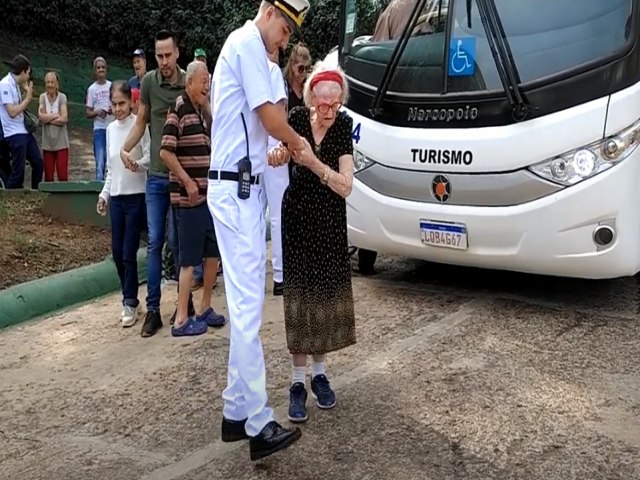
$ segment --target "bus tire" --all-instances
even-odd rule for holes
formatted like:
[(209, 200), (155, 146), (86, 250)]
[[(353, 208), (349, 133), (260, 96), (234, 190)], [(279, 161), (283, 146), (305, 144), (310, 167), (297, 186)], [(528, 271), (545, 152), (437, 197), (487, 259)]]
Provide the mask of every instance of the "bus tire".
[(377, 252), (363, 249), (359, 247), (358, 252), (358, 269), (361, 274), (366, 275), (373, 275), (375, 272), (374, 266), (377, 258)]

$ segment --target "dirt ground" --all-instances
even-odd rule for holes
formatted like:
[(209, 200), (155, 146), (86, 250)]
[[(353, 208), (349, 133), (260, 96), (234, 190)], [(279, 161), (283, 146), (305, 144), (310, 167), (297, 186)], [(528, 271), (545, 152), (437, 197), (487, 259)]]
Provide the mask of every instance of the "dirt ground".
[[(638, 318), (638, 286), (633, 278), (604, 282), (583, 282), (447, 267), (381, 257), (376, 277), (353, 276), (358, 344), (328, 357), (327, 368), (339, 402), (333, 411), (319, 411), (309, 397), (309, 421), (302, 426), (303, 438), (289, 449), (256, 464), (250, 462), (247, 443), (224, 444), (220, 442), (221, 392), (226, 384), (229, 326), (189, 340), (171, 338), (168, 324), (150, 340), (139, 337), (140, 324), (126, 330), (119, 327), (117, 294), (68, 312), (0, 332), (0, 465), (3, 480), (230, 480), (254, 479), (339, 480), (631, 480), (640, 479), (640, 325)], [(268, 279), (262, 333), (266, 361), (269, 398), (277, 419), (286, 424), (291, 369), (285, 341), (281, 297), (271, 297)], [(163, 289), (162, 313), (166, 321), (173, 310), (174, 286)], [(214, 307), (226, 314), (223, 280), (214, 295)]]
[[(110, 252), (110, 232), (88, 226), (70, 225), (51, 218), (41, 212), (42, 196), (35, 194), (18, 195), (14, 194), (0, 197), (0, 290), (16, 284), (103, 260)], [(92, 135), (90, 130), (77, 130), (70, 132), (71, 152), (69, 179), (73, 181), (78, 180), (91, 180), (95, 178), (95, 165), (92, 147)], [(31, 172), (27, 165), (24, 184), (29, 185)]]
[(110, 231), (93, 227), (68, 224), (52, 218), (42, 212), (43, 195), (33, 192), (0, 194), (0, 290), (19, 283), (39, 278), (103, 260), (110, 253), (111, 237)]
[(73, 181), (84, 180), (94, 180), (96, 171), (95, 166), (95, 162), (93, 154), (93, 139), (91, 130), (73, 130), (69, 132), (70, 138), (70, 153), (69, 180)]

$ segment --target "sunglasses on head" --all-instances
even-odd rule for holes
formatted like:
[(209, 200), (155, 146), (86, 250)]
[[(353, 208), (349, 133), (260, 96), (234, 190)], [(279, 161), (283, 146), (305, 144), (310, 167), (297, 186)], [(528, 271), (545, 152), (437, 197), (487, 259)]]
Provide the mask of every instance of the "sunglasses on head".
[(313, 68), (309, 65), (303, 65), (301, 64), (297, 66), (297, 72), (300, 74), (306, 73), (310, 73), (312, 69)]

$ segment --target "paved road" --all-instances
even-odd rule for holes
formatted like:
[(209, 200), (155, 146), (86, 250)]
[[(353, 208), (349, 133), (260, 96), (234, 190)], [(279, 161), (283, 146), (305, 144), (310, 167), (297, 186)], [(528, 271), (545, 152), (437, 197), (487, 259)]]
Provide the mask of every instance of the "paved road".
[[(10, 480), (109, 480), (314, 479), (367, 480), (555, 479), (623, 480), (640, 479), (640, 323), (637, 316), (638, 288), (634, 279), (600, 282), (572, 281), (456, 268), (382, 258), (377, 277), (354, 277), (359, 345), (329, 357), (329, 373), (338, 395), (338, 407), (328, 413), (312, 408), (300, 443), (255, 465), (248, 461), (248, 444), (223, 444), (219, 441), (220, 393), (225, 384), (229, 327), (195, 339), (172, 339), (167, 326), (153, 339), (139, 338), (139, 326), (127, 331), (118, 327), (117, 295), (54, 317), (0, 332), (0, 478)], [(284, 336), (281, 299), (267, 295), (263, 331), (271, 403), (279, 419), (285, 419), (290, 371)], [(175, 296), (169, 286), (165, 294), (164, 311), (170, 313)], [(214, 303), (222, 309), (224, 300), (221, 284)]]

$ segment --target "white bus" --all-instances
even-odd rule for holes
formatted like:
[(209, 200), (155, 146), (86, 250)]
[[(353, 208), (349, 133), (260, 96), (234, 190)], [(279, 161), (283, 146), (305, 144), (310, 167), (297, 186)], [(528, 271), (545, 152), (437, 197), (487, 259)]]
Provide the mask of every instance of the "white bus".
[[(363, 33), (355, 0), (342, 0), (340, 44), (326, 59), (340, 64), (348, 76), (351, 95), (344, 108), (354, 119), (355, 177), (353, 191), (347, 201), (349, 242), (363, 251), (360, 268), (372, 268), (376, 252), (450, 264), (577, 278), (612, 278), (635, 275), (640, 269), (640, 121), (639, 0), (415, 0), (406, 26), (395, 39), (378, 41)], [(415, 34), (417, 25), (426, 19), (432, 27)]]

